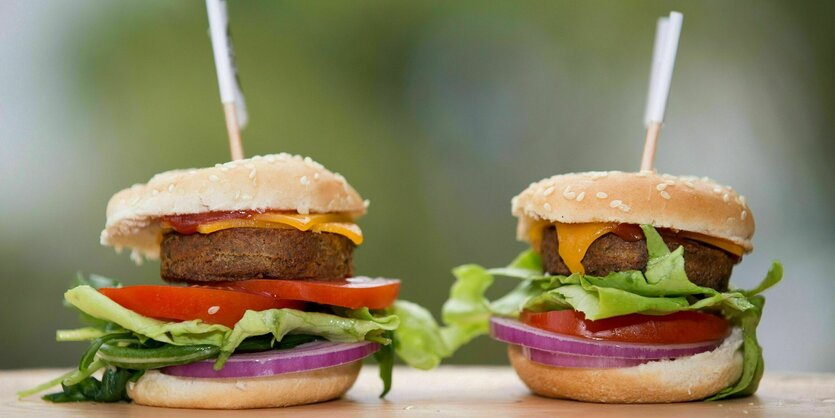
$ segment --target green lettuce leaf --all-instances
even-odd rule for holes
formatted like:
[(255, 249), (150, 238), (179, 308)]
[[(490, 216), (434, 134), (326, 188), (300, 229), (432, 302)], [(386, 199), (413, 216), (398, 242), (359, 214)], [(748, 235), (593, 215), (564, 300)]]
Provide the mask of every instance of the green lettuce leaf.
[(89, 341), (111, 333), (100, 328), (94, 327), (85, 327), (83, 328), (64, 330), (60, 330), (56, 331), (56, 341), (62, 342), (65, 341)]
[[(684, 267), (683, 246), (671, 251), (654, 228), (648, 225), (642, 225), (647, 244), (648, 260), (646, 271), (630, 271), (614, 272), (604, 277), (576, 274), (568, 276), (552, 276), (542, 273), (541, 260), (533, 251), (522, 252), (508, 267), (488, 270), (476, 265), (465, 265), (452, 270), (456, 279), (443, 310), (444, 327), (440, 332), (454, 334), (457, 338), (453, 347), (457, 348), (474, 338), (489, 331), (489, 316), (517, 317), (522, 309), (539, 312), (568, 309), (580, 311), (591, 321), (636, 313), (654, 315), (663, 315), (683, 311), (705, 310), (720, 313), (734, 325), (742, 328), (744, 363), (743, 375), (736, 384), (719, 392), (710, 399), (749, 395), (755, 391), (762, 374), (763, 365), (761, 348), (756, 339), (756, 328), (761, 316), (764, 299), (758, 294), (781, 281), (783, 270), (779, 262), (774, 262), (765, 279), (755, 289), (721, 292), (694, 284), (687, 277)], [(509, 294), (490, 302), (484, 295), (497, 275), (522, 281)]]
[(761, 318), (766, 298), (758, 294), (779, 283), (783, 275), (783, 268), (781, 264), (775, 261), (764, 280), (754, 289), (741, 292), (748, 296), (748, 301), (753, 305), (753, 309), (737, 312), (728, 312), (733, 318), (733, 322), (741, 326), (743, 334), (743, 373), (739, 381), (734, 385), (722, 390), (707, 400), (717, 400), (729, 397), (742, 397), (752, 395), (757, 389), (764, 371), (764, 361), (762, 353), (762, 349), (757, 340), (756, 329)]
[(393, 314), (400, 318), (400, 326), (394, 332), (394, 349), (400, 359), (412, 367), (424, 370), (432, 369), (438, 365), (444, 357), (449, 356), (452, 352), (441, 334), (441, 329), (431, 313), (421, 306), (417, 304), (403, 300), (397, 300), (392, 308)]
[(393, 343), (384, 345), (374, 354), (374, 358), (377, 362), (379, 367), (379, 376), (383, 384), (383, 389), (379, 397), (381, 399), (385, 397), (391, 389), (392, 385), (392, 380), (394, 360), (394, 350), (393, 346), (397, 343), (393, 340), (396, 338), (392, 331), (385, 331), (385, 337), (391, 339)]
[(220, 346), (222, 350), (214, 367), (218, 371), (243, 340), (249, 337), (268, 334), (272, 334), (276, 340), (280, 340), (287, 334), (303, 334), (320, 336), (330, 341), (339, 342), (347, 342), (370, 341), (386, 344), (392, 342), (383, 334), (398, 328), (400, 321), (396, 315), (389, 315), (381, 317), (375, 317), (365, 308), (358, 310), (346, 310), (345, 314), (350, 317), (343, 317), (330, 314), (315, 312), (307, 312), (290, 309), (273, 309), (262, 311), (247, 311)]
[[(96, 290), (106, 287), (115, 288), (122, 287), (121, 283), (113, 279), (98, 275), (92, 274), (88, 276), (83, 275), (81, 272), (77, 272), (75, 277), (71, 284), (70, 288), (81, 286), (89, 286)], [(91, 316), (82, 311), (75, 309), (65, 298), (62, 302), (65, 307), (73, 309), (77, 311), (79, 316), (79, 320), (89, 328), (95, 328), (100, 330), (104, 333), (111, 331), (114, 324)]]
[(449, 298), (442, 307), (442, 321), (448, 325), (442, 332), (445, 343), (453, 351), (476, 336), (488, 332), (489, 318), (492, 313), (489, 300), (485, 297), (486, 290), (493, 284), (493, 276), (480, 266), (472, 265), (465, 265), (456, 268), (453, 273), (460, 278), (452, 285)]
[(110, 402), (129, 401), (130, 399), (127, 394), (126, 386), (129, 381), (136, 381), (145, 371), (130, 370), (113, 367), (107, 367), (104, 372), (101, 381), (91, 376), (86, 377), (85, 379), (75, 384), (71, 385), (62, 384), (62, 391), (44, 396), (43, 399), (49, 401), (57, 403), (74, 402), (84, 402), (88, 401), (99, 402)]

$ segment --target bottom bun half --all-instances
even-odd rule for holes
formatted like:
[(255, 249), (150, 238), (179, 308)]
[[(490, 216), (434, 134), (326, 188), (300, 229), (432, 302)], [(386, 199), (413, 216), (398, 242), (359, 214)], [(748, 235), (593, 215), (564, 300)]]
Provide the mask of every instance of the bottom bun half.
[(191, 378), (171, 376), (155, 371), (147, 371), (136, 383), (128, 384), (128, 394), (134, 402), (141, 405), (178, 408), (217, 409), (240, 409), (281, 407), (321, 402), (341, 397), (354, 383), (362, 366), (361, 360), (337, 366), (303, 372), (290, 373), (263, 377), (210, 379), (212, 378)]
[(656, 361), (632, 367), (598, 369), (554, 367), (530, 361), (524, 356), (520, 347), (513, 345), (509, 346), (508, 354), (511, 362), (521, 380), (536, 394), (547, 397), (606, 403), (662, 403), (692, 401), (706, 398), (735, 383), (740, 378), (743, 367), (743, 357), (740, 349), (742, 342), (740, 330), (736, 330), (718, 347), (712, 351), (672, 360)]

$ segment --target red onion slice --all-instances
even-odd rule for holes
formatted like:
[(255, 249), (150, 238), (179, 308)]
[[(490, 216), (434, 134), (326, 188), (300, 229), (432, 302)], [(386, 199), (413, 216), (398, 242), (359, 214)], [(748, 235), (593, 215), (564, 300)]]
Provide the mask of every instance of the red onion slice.
[(721, 340), (690, 344), (645, 344), (601, 341), (573, 337), (550, 332), (526, 325), (513, 319), (493, 317), (491, 321), (490, 333), (493, 338), (508, 343), (545, 351), (595, 357), (611, 357), (629, 359), (655, 360), (682, 357), (712, 350), (721, 344)]
[(238, 354), (232, 355), (221, 370), (217, 371), (213, 370), (214, 360), (206, 360), (183, 365), (165, 367), (161, 369), (162, 373), (174, 376), (198, 378), (234, 378), (266, 376), (319, 369), (336, 366), (365, 358), (379, 350), (381, 345), (371, 342), (347, 343), (339, 343), (324, 341), (316, 341), (290, 349)]
[(643, 359), (635, 359), (601, 356), (585, 356), (565, 353), (545, 351), (522, 346), (522, 353), (528, 359), (534, 362), (551, 366), (569, 368), (617, 368), (637, 366), (655, 360)]

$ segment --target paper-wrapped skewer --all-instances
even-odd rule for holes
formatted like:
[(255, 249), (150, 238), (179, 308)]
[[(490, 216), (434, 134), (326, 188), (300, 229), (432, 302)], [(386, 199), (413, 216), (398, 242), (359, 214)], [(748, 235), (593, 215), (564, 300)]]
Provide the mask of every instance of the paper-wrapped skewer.
[(225, 0), (206, 0), (211, 38), (221, 100), (224, 109), (231, 155), (233, 160), (239, 160), (244, 158), (243, 150), (240, 132), (247, 124), (248, 116), (243, 95), (241, 91), (237, 75), (231, 39), (229, 35), (227, 7)]
[(652, 170), (656, 146), (664, 118), (681, 30), (683, 15), (678, 12), (671, 12), (668, 18), (660, 18), (657, 25), (656, 36), (654, 45), (649, 87), (644, 118), (644, 122), (647, 129), (641, 165), (641, 170)]

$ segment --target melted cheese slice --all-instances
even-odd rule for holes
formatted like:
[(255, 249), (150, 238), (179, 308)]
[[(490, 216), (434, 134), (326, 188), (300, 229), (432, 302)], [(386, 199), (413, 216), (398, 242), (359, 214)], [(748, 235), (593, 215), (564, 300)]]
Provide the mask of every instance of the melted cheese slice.
[(540, 252), (544, 231), (551, 223), (542, 220), (538, 220), (533, 223), (528, 230), (529, 241), (536, 252)]
[[(617, 227), (618, 223), (581, 223), (577, 224), (555, 223), (560, 257), (572, 273), (578, 273), (585, 274), (584, 267), (581, 262), (591, 244), (597, 239), (606, 234), (614, 231)], [(677, 234), (683, 238), (699, 241), (716, 247), (740, 257), (745, 253), (745, 248), (726, 240), (692, 232), (681, 231)], [(542, 230), (536, 236), (541, 238)], [(532, 229), (531, 238), (535, 237)]]
[(301, 231), (324, 232), (332, 233), (344, 236), (351, 240), (356, 245), (360, 245), (363, 241), (362, 231), (348, 216), (335, 214), (319, 214), (303, 215), (272, 213), (254, 214), (250, 219), (230, 219), (200, 224), (197, 228), (197, 232), (204, 234), (209, 234), (220, 230), (245, 227), (250, 228), (294, 228)]
[(685, 231), (681, 231), (677, 234), (681, 237), (703, 242), (726, 251), (739, 257), (743, 256), (746, 251), (743, 247), (729, 241), (723, 239), (697, 233)]
[(617, 227), (617, 223), (581, 223), (577, 224), (559, 223), (555, 223), (558, 242), (558, 252), (563, 261), (572, 273), (578, 273), (585, 274), (584, 267), (581, 262), (585, 255), (589, 247), (595, 240), (604, 235), (611, 232)]

